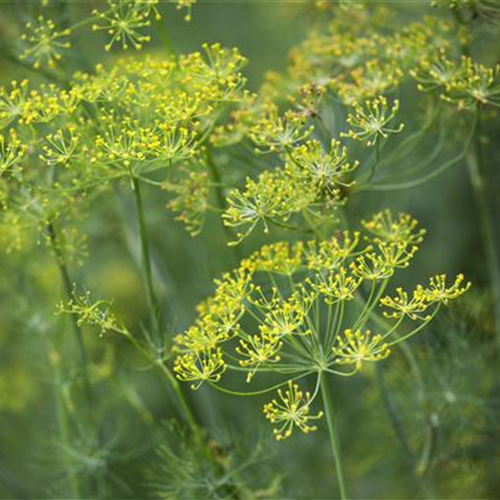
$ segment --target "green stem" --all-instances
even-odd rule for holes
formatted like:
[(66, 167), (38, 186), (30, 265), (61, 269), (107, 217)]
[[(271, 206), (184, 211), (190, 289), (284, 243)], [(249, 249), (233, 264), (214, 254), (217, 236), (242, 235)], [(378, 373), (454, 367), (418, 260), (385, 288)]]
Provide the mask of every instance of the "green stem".
[(447, 161), (430, 172), (418, 178), (404, 182), (382, 184), (384, 183), (369, 185), (362, 185), (354, 192), (371, 191), (387, 191), (413, 188), (428, 182), (456, 165), (466, 156), (476, 132), (477, 128), (479, 113), (476, 112), (471, 129), (463, 150), (455, 157)]
[(370, 171), (369, 178), (368, 176), (367, 182), (371, 181), (375, 175), (377, 166), (380, 162), (381, 156), (380, 139), (381, 138), (377, 137), (375, 147), (375, 160), (372, 165)]
[(489, 274), (493, 296), (495, 324), (495, 328), (497, 335), (497, 339), (500, 343), (500, 267), (493, 229), (493, 220), (488, 205), (486, 183), (480, 167), (480, 142), (479, 131), (480, 119), (478, 119), (478, 131), (475, 141), (475, 147), (468, 152), (466, 159), (469, 177), (475, 199), (486, 262), (489, 270)]
[(418, 473), (417, 460), (410, 445), (404, 423), (400, 413), (386, 385), (384, 377), (383, 367), (377, 363), (376, 366), (376, 374), (377, 382), (383, 406), (388, 416), (395, 434), (401, 446), (417, 485), (425, 498), (432, 498), (433, 496), (429, 491), (428, 487), (422, 476)]
[[(488, 206), (486, 188), (484, 179), (480, 169), (479, 160), (481, 151), (480, 144), (480, 132), (481, 118), (480, 114), (481, 108), (479, 103), (476, 114), (477, 120), (477, 126), (474, 135), (474, 149), (468, 152), (466, 159), (470, 182), (473, 190), (477, 208), (484, 249), (490, 277), (494, 303), (495, 327), (497, 335), (497, 342), (500, 342), (500, 266), (497, 254), (494, 235), (492, 227), (494, 227), (493, 222)], [(458, 10), (453, 10), (453, 14), (458, 25), (470, 29), (467, 23)], [(470, 57), (471, 51), (470, 40), (466, 40), (461, 47), (463, 55)]]
[[(60, 357), (57, 355), (56, 359), (50, 359), (53, 369), (56, 388), (55, 394), (57, 418), (61, 442), (65, 445), (71, 444), (70, 435), (69, 420), (62, 392), (63, 376), (60, 361)], [(80, 488), (78, 478), (70, 469), (67, 474), (72, 498), (80, 498)]]
[[(72, 299), (73, 291), (72, 281), (70, 277), (63, 253), (54, 224), (50, 222), (47, 227), (50, 242), (55, 255), (55, 259), (60, 273), (63, 285), (65, 298), (68, 301)], [(91, 400), (90, 389), (90, 378), (88, 372), (88, 359), (83, 339), (83, 335), (76, 316), (72, 315), (73, 327), (74, 329), (79, 356), (80, 368), (83, 379), (86, 394), (89, 401)]]
[(135, 176), (131, 175), (133, 189), (136, 209), (136, 214), (141, 248), (142, 264), (142, 276), (153, 329), (160, 346), (161, 346), (162, 333), (160, 313), (156, 296), (154, 289), (152, 274), (151, 257), (147, 228), (145, 220), (143, 202), (141, 192), (140, 182)]
[[(151, 255), (143, 204), (140, 182), (136, 177), (131, 174), (132, 183), (136, 207), (137, 222), (139, 227), (139, 235), (140, 239), (143, 265), (142, 270), (143, 278), (150, 315), (152, 324), (159, 343), (157, 347), (161, 348), (162, 344), (162, 334), (160, 313), (156, 296), (154, 289), (152, 274)], [(166, 378), (176, 397), (180, 408), (184, 417), (194, 434), (199, 435), (199, 429), (193, 414), (189, 406), (178, 382), (168, 367), (163, 363), (154, 359), (150, 361), (157, 365)]]
[[(214, 160), (211, 152), (209, 148), (206, 149), (206, 159), (209, 170), (214, 183), (218, 208), (221, 212), (224, 212), (226, 208), (226, 202), (223, 191), (223, 185), (220, 173)], [(221, 221), (227, 244), (235, 240), (235, 237), (227, 226)], [(231, 246), (236, 263), (242, 260), (243, 256), (238, 246), (232, 245)]]
[(163, 363), (157, 363), (161, 371), (169, 383), (174, 393), (177, 398), (179, 405), (186, 420), (190, 428), (194, 435), (200, 436), (200, 430), (192, 412), (177, 380), (169, 368)]
[(321, 390), (324, 408), (326, 416), (331, 444), (335, 465), (340, 495), (340, 500), (347, 500), (348, 497), (344, 477), (343, 466), (341, 458), (341, 451), (336, 432), (336, 429), (333, 412), (333, 408), (331, 396), (326, 375), (322, 375), (320, 383)]

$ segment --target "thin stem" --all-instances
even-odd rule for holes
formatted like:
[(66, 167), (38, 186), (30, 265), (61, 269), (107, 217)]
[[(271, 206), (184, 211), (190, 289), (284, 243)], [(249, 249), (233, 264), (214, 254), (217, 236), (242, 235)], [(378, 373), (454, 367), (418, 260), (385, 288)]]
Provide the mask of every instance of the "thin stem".
[[(54, 224), (50, 222), (47, 227), (49, 238), (55, 257), (56, 262), (60, 273), (64, 291), (65, 298), (68, 302), (72, 297), (73, 286), (58, 237)], [(86, 395), (89, 401), (91, 400), (90, 391), (90, 380), (88, 372), (88, 359), (83, 339), (83, 335), (76, 316), (72, 316), (73, 327), (74, 329), (79, 357), (80, 368), (84, 384)]]
[(313, 373), (312, 371), (307, 371), (295, 377), (261, 390), (245, 392), (239, 391), (234, 391), (227, 388), (221, 386), (215, 383), (209, 382), (212, 387), (217, 390), (224, 393), (236, 396), (245, 397), (252, 397), (265, 394), (269, 392), (272, 392), (281, 387), (287, 384), (291, 381), (296, 381), (301, 379)]
[(405, 182), (367, 185), (362, 185), (354, 192), (369, 191), (387, 191), (413, 188), (423, 184), (437, 177), (447, 170), (458, 164), (466, 155), (469, 149), (476, 132), (478, 121), (479, 113), (476, 111), (471, 129), (463, 150), (455, 157), (444, 163), (430, 172), (416, 179), (410, 180)]
[(147, 228), (145, 220), (143, 202), (141, 192), (140, 182), (135, 176), (131, 174), (132, 185), (133, 187), (136, 210), (136, 214), (139, 231), (139, 235), (141, 247), (142, 261), (142, 274), (150, 316), (154, 331), (157, 337), (157, 341), (161, 343), (162, 333), (160, 313), (156, 296), (154, 289), (152, 274), (151, 257)]
[(177, 398), (179, 405), (181, 408), (184, 416), (191, 430), (195, 434), (199, 436), (200, 430), (192, 412), (177, 380), (168, 367), (163, 363), (156, 363), (160, 370), (168, 381)]
[(405, 341), (412, 337), (418, 333), (430, 323), (435, 317), (440, 309), (441, 305), (440, 302), (429, 318), (423, 321), (420, 325), (410, 332), (406, 334), (402, 337), (396, 339), (388, 343), (389, 346), (391, 346)]
[[(483, 242), (485, 254), (489, 271), (494, 302), (495, 327), (497, 334), (497, 341), (500, 341), (500, 266), (497, 254), (494, 234), (492, 229), (493, 223), (488, 207), (485, 183), (479, 165), (479, 160), (481, 151), (480, 144), (481, 106), (479, 103), (476, 111), (477, 125), (474, 136), (475, 142), (475, 146), (474, 150), (469, 152), (466, 159), (470, 181), (474, 192)], [(466, 28), (470, 31), (470, 27), (459, 11), (454, 9), (453, 14), (458, 25)], [(463, 55), (470, 56), (471, 50), (470, 43), (470, 39), (465, 39), (461, 47)]]
[(488, 205), (486, 183), (480, 167), (480, 122), (480, 117), (478, 120), (478, 131), (475, 141), (475, 147), (469, 151), (466, 157), (467, 167), (470, 181), (473, 191), (477, 209), (477, 212), (487, 266), (489, 270), (489, 275), (493, 296), (495, 323), (495, 327), (497, 334), (497, 340), (500, 341), (500, 267), (493, 229), (494, 225)]
[[(143, 264), (142, 269), (143, 278), (150, 315), (154, 330), (157, 336), (160, 349), (162, 344), (162, 334), (160, 313), (154, 288), (152, 275), (151, 256), (148, 236), (144, 213), (144, 208), (141, 193), (140, 181), (131, 174), (132, 183), (136, 207), (137, 222), (138, 222)], [(199, 429), (192, 412), (181, 389), (179, 384), (169, 368), (162, 362), (152, 358), (150, 361), (160, 368), (176, 396), (184, 417), (195, 434), (199, 434)]]
[[(69, 420), (64, 399), (63, 391), (62, 387), (63, 383), (63, 376), (59, 356), (54, 356), (50, 361), (53, 369), (55, 386), (55, 395), (57, 418), (60, 439), (62, 444), (66, 446), (71, 442), (70, 437)], [(69, 470), (67, 473), (70, 490), (73, 498), (80, 498), (80, 488), (78, 479), (78, 475)]]
[[(226, 208), (226, 202), (223, 191), (223, 185), (220, 173), (214, 161), (213, 157), (209, 148), (206, 149), (206, 162), (213, 180), (214, 184), (218, 208), (222, 212), (224, 212)], [(235, 238), (231, 231), (231, 229), (224, 224), (224, 221), (221, 222), (228, 246)], [(241, 261), (243, 257), (239, 248), (235, 245), (231, 245), (234, 257), (237, 262)]]
[(383, 406), (391, 422), (395, 434), (401, 446), (413, 475), (417, 484), (425, 498), (432, 498), (424, 478), (417, 472), (417, 460), (409, 442), (403, 420), (399, 411), (386, 385), (384, 377), (384, 368), (377, 363), (376, 366), (376, 374), (377, 382)]
[(341, 458), (341, 453), (336, 431), (332, 401), (329, 387), (328, 386), (328, 381), (326, 376), (322, 374), (320, 383), (323, 402), (325, 412), (327, 421), (332, 450), (333, 453), (340, 495), (340, 500), (347, 500), (348, 497), (344, 477), (343, 466)]
[(375, 160), (372, 164), (369, 175), (367, 181), (368, 182), (372, 180), (375, 175), (377, 165), (380, 163), (381, 155), (380, 139), (381, 138), (377, 137), (375, 147)]

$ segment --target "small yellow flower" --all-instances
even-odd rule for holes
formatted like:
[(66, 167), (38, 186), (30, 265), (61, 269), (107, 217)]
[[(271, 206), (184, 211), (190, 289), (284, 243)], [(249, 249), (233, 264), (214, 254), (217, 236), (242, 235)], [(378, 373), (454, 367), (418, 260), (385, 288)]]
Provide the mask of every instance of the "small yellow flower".
[(366, 101), (362, 104), (356, 101), (353, 105), (354, 110), (348, 116), (347, 121), (352, 128), (345, 134), (341, 135), (360, 141), (366, 141), (368, 146), (373, 146), (380, 140), (389, 137), (389, 135), (400, 133), (403, 129), (405, 125), (401, 124), (395, 128), (389, 127), (389, 123), (395, 118), (400, 106), (398, 99), (390, 106), (386, 98), (381, 96), (371, 100)]
[(173, 366), (179, 380), (192, 382), (191, 387), (196, 390), (201, 386), (203, 382), (209, 381), (214, 383), (219, 381), (228, 367), (223, 358), (222, 349), (216, 348), (205, 351), (188, 353), (177, 357)]
[(422, 242), (426, 232), (425, 229), (418, 228), (418, 221), (413, 218), (409, 215), (404, 213), (400, 213), (395, 217), (390, 210), (385, 210), (375, 214), (370, 220), (362, 222), (364, 228), (372, 234), (375, 242), (400, 243), (405, 243), (409, 245), (417, 245)]
[(339, 192), (342, 188), (346, 188), (352, 186), (353, 182), (348, 180), (348, 174), (352, 173), (359, 166), (359, 162), (349, 162), (347, 154), (347, 148), (343, 147), (339, 141), (331, 140), (329, 151), (325, 152), (321, 143), (315, 140), (310, 140), (304, 144), (293, 149), (291, 156), (294, 165), (298, 167), (297, 175), (307, 182), (313, 183), (318, 189), (322, 193), (335, 198), (340, 196)]
[(338, 338), (335, 345), (332, 350), (335, 357), (335, 363), (343, 365), (355, 365), (356, 371), (361, 370), (363, 362), (375, 362), (386, 358), (391, 352), (388, 346), (384, 341), (382, 335), (373, 335), (369, 329), (363, 333), (359, 330), (354, 331), (347, 329), (344, 333), (343, 338)]
[(192, 15), (191, 10), (192, 12), (192, 7), (196, 2), (196, 0), (177, 0), (177, 7), (176, 5), (177, 10), (185, 10), (184, 19), (186, 21), (190, 21)]
[(298, 385), (290, 381), (288, 384), (288, 388), (284, 391), (280, 389), (278, 391), (279, 400), (275, 399), (264, 405), (263, 411), (266, 417), (272, 424), (278, 426), (273, 430), (276, 440), (284, 440), (292, 435), (294, 427), (296, 427), (306, 434), (318, 429), (315, 425), (311, 425), (311, 421), (317, 420), (323, 417), (323, 412), (320, 412), (315, 415), (310, 415), (311, 396), (309, 392), (303, 393), (300, 389)]
[(306, 290), (303, 286), (298, 286), (298, 290), (294, 291), (286, 300), (281, 298), (277, 289), (273, 288), (272, 292), (273, 294), (270, 300), (261, 293), (261, 297), (252, 300), (252, 302), (259, 310), (265, 314), (262, 324), (260, 327), (262, 335), (269, 339), (278, 339), (294, 335), (311, 335), (311, 330), (307, 327), (306, 319), (310, 308), (315, 298), (315, 294)]
[(87, 326), (99, 329), (99, 336), (102, 336), (108, 332), (113, 332), (128, 336), (129, 333), (125, 326), (118, 320), (113, 310), (112, 303), (108, 301), (102, 300), (93, 301), (89, 292), (82, 294), (78, 294), (73, 290), (71, 299), (66, 302), (61, 302), (57, 308), (57, 314), (65, 314), (74, 315), (79, 326)]
[(47, 145), (43, 146), (44, 154), (39, 156), (44, 161), (49, 165), (54, 165), (67, 166), (71, 160), (75, 157), (77, 149), (80, 143), (81, 137), (76, 132), (76, 128), (73, 126), (67, 128), (67, 130), (59, 130), (53, 134), (48, 135), (46, 138)]
[(209, 208), (208, 198), (210, 193), (209, 178), (208, 173), (203, 171), (187, 172), (183, 178), (177, 177), (174, 182), (165, 182), (162, 187), (167, 191), (175, 194), (175, 197), (167, 204), (167, 208), (179, 214), (175, 219), (184, 223), (187, 231), (193, 236), (197, 235), (202, 231), (204, 224), (207, 211)]
[(254, 127), (250, 134), (251, 137), (261, 152), (282, 152), (292, 147), (296, 144), (305, 139), (311, 134), (312, 128), (306, 126), (306, 120), (303, 114), (297, 112), (292, 110), (287, 111), (283, 116), (279, 116), (277, 107), (270, 104), (267, 109), (267, 112)]
[(474, 62), (470, 57), (463, 57), (461, 63), (456, 72), (455, 78), (446, 85), (443, 97), (446, 100), (458, 104), (459, 108), (464, 108), (469, 109), (477, 106), (490, 104), (496, 106), (500, 106), (500, 64), (493, 67), (488, 67), (482, 64)]
[(238, 362), (243, 367), (252, 367), (247, 376), (247, 382), (250, 382), (258, 369), (262, 364), (269, 363), (278, 362), (281, 358), (278, 353), (284, 343), (268, 336), (260, 335), (256, 335), (240, 340), (239, 346), (235, 349), (237, 353), (246, 358)]
[(55, 23), (51, 20), (46, 20), (41, 14), (35, 22), (29, 22), (26, 26), (27, 32), (20, 37), (24, 41), (29, 45), (20, 56), (20, 60), (31, 60), (36, 69), (40, 68), (44, 63), (50, 67), (54, 67), (57, 61), (61, 59), (61, 51), (71, 48), (71, 42), (61, 40), (69, 36), (71, 32), (68, 28), (57, 32)]
[(432, 303), (440, 303), (447, 305), (449, 301), (461, 296), (471, 287), (471, 282), (464, 283), (465, 278), (463, 274), (457, 275), (455, 281), (451, 286), (447, 286), (446, 281), (446, 274), (441, 274), (430, 278), (429, 287), (425, 288), (421, 286), (417, 287), (417, 292), (422, 295), (427, 302)]
[(355, 250), (359, 243), (360, 239), (360, 233), (356, 231), (353, 232), (346, 231), (339, 232), (336, 236), (329, 240), (319, 242), (313, 241), (310, 242), (307, 249), (307, 265), (310, 270), (320, 271), (321, 270), (332, 270), (336, 269), (345, 261), (354, 254)]
[(359, 286), (362, 280), (351, 276), (348, 276), (346, 268), (340, 267), (338, 271), (329, 273), (326, 278), (321, 274), (318, 282), (313, 284), (315, 290), (325, 298), (326, 303), (332, 305), (338, 302), (352, 300), (355, 292)]
[(290, 276), (297, 272), (303, 266), (304, 248), (304, 244), (301, 242), (291, 244), (287, 242), (279, 242), (271, 245), (266, 245), (261, 249), (259, 253), (255, 258), (255, 262), (256, 270), (261, 271), (266, 271)]
[(365, 280), (374, 281), (390, 278), (394, 273), (394, 267), (385, 257), (375, 253), (376, 252), (366, 252), (365, 254), (357, 257), (355, 261), (351, 263), (350, 267), (354, 275)]
[(27, 147), (19, 140), (15, 129), (11, 129), (9, 132), (8, 140), (4, 135), (0, 134), (0, 177), (5, 173), (16, 169), (16, 167), (20, 162), (26, 153)]
[(141, 34), (139, 30), (150, 26), (151, 23), (148, 18), (148, 13), (140, 2), (125, 0), (116, 1), (112, 0), (108, 0), (109, 5), (109, 9), (103, 12), (96, 10), (92, 13), (96, 17), (97, 21), (92, 27), (93, 31), (103, 30), (111, 37), (109, 41), (105, 46), (106, 51), (110, 51), (114, 44), (121, 44), (123, 49), (128, 49), (130, 45), (137, 50), (140, 50), (145, 42), (150, 42), (151, 36)]
[(424, 295), (416, 290), (410, 300), (407, 293), (401, 287), (396, 289), (397, 297), (392, 297), (386, 296), (380, 300), (380, 304), (392, 311), (390, 312), (384, 311), (384, 316), (388, 318), (401, 319), (399, 318), (407, 317), (413, 320), (425, 320), (429, 319), (429, 315), (423, 315), (423, 314), (429, 306), (429, 304)]

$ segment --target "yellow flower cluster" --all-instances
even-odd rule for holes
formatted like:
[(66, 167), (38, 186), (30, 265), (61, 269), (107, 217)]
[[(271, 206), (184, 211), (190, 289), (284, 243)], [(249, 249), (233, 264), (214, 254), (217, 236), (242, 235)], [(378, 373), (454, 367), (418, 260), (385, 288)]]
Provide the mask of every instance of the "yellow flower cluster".
[(14, 170), (16, 166), (22, 159), (26, 152), (27, 147), (21, 142), (17, 136), (15, 129), (11, 129), (8, 136), (6, 137), (0, 133), (0, 178), (5, 172)]
[(277, 440), (282, 440), (291, 436), (295, 426), (306, 434), (318, 428), (310, 422), (322, 418), (323, 414), (321, 411), (314, 415), (310, 415), (311, 395), (309, 392), (302, 392), (297, 384), (289, 382), (286, 390), (278, 389), (279, 400), (275, 399), (264, 405), (263, 411), (266, 417), (273, 425), (279, 426), (274, 429), (274, 434)]
[(66, 302), (59, 303), (57, 309), (57, 314), (67, 314), (75, 316), (79, 326), (88, 326), (99, 330), (99, 337), (109, 332), (113, 332), (128, 336), (129, 333), (125, 326), (118, 320), (112, 309), (112, 303), (104, 300), (93, 301), (89, 291), (79, 295), (73, 289), (72, 298)]
[[(412, 23), (392, 32), (386, 28), (392, 24), (397, 25), (394, 17), (397, 13), (382, 6), (371, 7), (359, 5), (360, 9), (338, 9), (326, 30), (312, 32), (308, 39), (292, 51), (289, 75), (298, 85), (313, 82), (331, 89), (345, 104), (372, 99), (385, 94), (398, 87), (410, 70), (422, 59), (433, 54), (440, 48), (448, 45), (447, 37), (451, 27), (448, 23), (438, 18), (425, 18), (421, 21)], [(379, 24), (385, 27), (383, 36), (377, 28)]]
[(338, 141), (332, 140), (329, 148), (325, 150), (319, 141), (313, 139), (293, 147), (294, 139), (289, 142), (281, 143), (285, 164), (283, 168), (263, 172), (256, 181), (248, 178), (244, 190), (234, 189), (228, 196), (228, 208), (223, 216), (225, 224), (230, 227), (243, 227), (247, 230), (238, 232), (238, 243), (248, 236), (259, 222), (263, 223), (264, 231), (268, 232), (268, 223), (282, 224), (287, 222), (294, 216), (307, 212), (320, 216), (326, 212), (326, 218), (332, 218), (332, 209), (343, 204), (346, 190), (352, 185), (350, 177), (359, 165), (356, 161), (349, 161), (346, 148)]
[(337, 363), (339, 364), (354, 365), (356, 370), (360, 370), (364, 362), (370, 361), (371, 362), (382, 360), (389, 356), (390, 350), (388, 346), (384, 341), (383, 335), (373, 335), (369, 329), (364, 332), (358, 330), (354, 331), (348, 328), (339, 339), (333, 349), (334, 355), (338, 358)]
[[(68, 19), (55, 20), (40, 15), (26, 24), (24, 33), (19, 37), (25, 46), (19, 57), (21, 61), (29, 61), (37, 69), (46, 66), (53, 69), (62, 57), (62, 53), (71, 48), (72, 44), (69, 38), (74, 32), (90, 24), (93, 31), (102, 31), (108, 36), (108, 40), (104, 47), (106, 51), (110, 51), (116, 44), (125, 50), (131, 48), (138, 50), (142, 49), (144, 44), (151, 40), (151, 36), (143, 32), (151, 26), (151, 19), (161, 20), (161, 14), (159, 8), (159, 0), (107, 0), (105, 10), (93, 9), (88, 16), (68, 26)], [(191, 20), (191, 9), (197, 0), (176, 0), (177, 10), (185, 10), (185, 21)], [(67, 26), (62, 29), (58, 29), (58, 22)]]
[(488, 67), (482, 64), (474, 62), (469, 56), (463, 56), (459, 63), (450, 58), (445, 51), (441, 51), (437, 57), (423, 60), (417, 69), (412, 72), (419, 85), (420, 90), (427, 91), (436, 89), (440, 91), (443, 100), (457, 104), (460, 109), (474, 108), (481, 105), (487, 105), (500, 106), (500, 66)]
[(179, 214), (176, 219), (185, 224), (187, 230), (192, 236), (196, 236), (202, 229), (209, 206), (208, 200), (210, 188), (208, 174), (204, 171), (189, 171), (178, 182), (176, 178), (172, 182), (167, 181), (162, 185), (163, 189), (176, 195), (167, 205), (170, 210)]
[[(246, 81), (242, 71), (246, 61), (237, 50), (224, 48), (219, 44), (205, 44), (201, 51), (162, 59), (146, 56), (138, 59), (130, 57), (119, 60), (109, 69), (99, 64), (93, 74), (77, 73), (66, 87), (43, 84), (34, 89), (28, 81), (16, 82), (0, 89), (0, 128), (10, 128), (9, 134), (1, 134), (1, 171), (3, 177), (16, 175), (21, 182), (4, 183), (3, 217), (7, 218), (7, 212), (21, 210), (29, 191), (32, 200), (38, 199), (40, 203), (30, 203), (30, 211), (36, 208), (39, 215), (31, 213), (27, 226), (44, 232), (46, 222), (65, 213), (69, 221), (76, 211), (74, 204), (87, 202), (89, 193), (97, 194), (108, 187), (111, 181), (149, 175), (160, 167), (175, 177), (174, 201), (168, 205), (171, 209), (182, 212), (181, 219), (192, 233), (201, 229), (208, 205), (209, 176), (207, 165), (194, 156), (202, 153), (214, 129), (221, 124), (231, 109), (250, 98), (245, 89)], [(52, 169), (58, 166), (66, 167), (53, 175)], [(29, 214), (25, 212), (19, 215), (23, 218)], [(171, 167), (182, 165), (178, 170)]]
[(124, 50), (131, 46), (139, 51), (142, 48), (143, 44), (150, 41), (150, 36), (142, 34), (139, 30), (146, 28), (151, 24), (149, 16), (154, 7), (156, 19), (161, 19), (156, 7), (158, 0), (143, 1), (129, 0), (122, 0), (118, 1), (108, 0), (109, 9), (103, 12), (95, 9), (92, 13), (96, 20), (92, 27), (94, 31), (99, 30), (103, 30), (111, 37), (109, 41), (105, 46), (105, 50), (109, 52), (115, 43), (120, 44)]
[[(246, 382), (250, 383), (261, 373), (273, 373), (291, 384), (298, 378), (313, 374), (330, 373), (348, 377), (361, 370), (365, 363), (380, 361), (389, 355), (391, 346), (416, 334), (435, 317), (441, 306), (465, 293), (470, 286), (460, 274), (453, 285), (447, 285), (445, 275), (432, 277), (428, 286), (417, 285), (411, 300), (403, 289), (397, 288), (395, 298), (383, 295), (397, 269), (408, 267), (426, 232), (407, 214), (394, 215), (384, 210), (363, 223), (364, 231), (343, 231), (328, 240), (267, 245), (243, 262), (238, 269), (217, 281), (215, 294), (199, 307), (199, 316), (194, 325), (175, 339), (177, 357), (175, 367), (180, 379), (190, 381), (195, 389), (207, 380), (216, 386), (224, 374), (231, 371), (246, 373)], [(275, 433), (278, 439), (288, 438), (294, 426), (308, 432), (309, 406), (314, 397), (304, 396), (295, 384), (292, 392), (280, 395), (281, 403), (274, 401), (265, 406), (266, 417), (272, 422), (279, 425)], [(385, 317), (396, 322), (381, 329), (380, 321), (373, 322), (374, 309), (381, 306), (386, 309)], [(405, 317), (412, 321), (403, 324)]]
[(54, 67), (57, 61), (61, 59), (61, 51), (71, 48), (71, 43), (65, 40), (71, 33), (71, 29), (66, 29), (58, 31), (53, 20), (45, 19), (41, 14), (34, 22), (28, 22), (26, 25), (26, 32), (21, 36), (21, 40), (27, 44), (27, 46), (20, 56), (20, 60), (29, 60), (33, 65), (37, 69), (46, 64), (50, 67)]
[(400, 104), (397, 99), (391, 106), (385, 97), (380, 96), (372, 100), (368, 100), (363, 103), (354, 102), (353, 107), (353, 112), (348, 114), (347, 121), (351, 128), (348, 132), (342, 135), (355, 140), (366, 141), (368, 146), (373, 146), (382, 139), (386, 138), (390, 135), (400, 133), (403, 129), (405, 125), (401, 124), (395, 128), (388, 127), (389, 123), (393, 121), (399, 109)]

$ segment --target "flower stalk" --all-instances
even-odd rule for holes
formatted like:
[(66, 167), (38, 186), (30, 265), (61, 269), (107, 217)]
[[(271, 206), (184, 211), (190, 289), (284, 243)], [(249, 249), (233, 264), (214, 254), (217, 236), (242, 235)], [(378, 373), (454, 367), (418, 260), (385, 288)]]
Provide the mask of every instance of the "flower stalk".
[[(161, 324), (161, 316), (157, 297), (154, 288), (152, 273), (152, 262), (149, 241), (144, 213), (144, 208), (141, 191), (140, 181), (131, 173), (131, 179), (133, 188), (136, 210), (136, 214), (139, 231), (139, 235), (142, 257), (142, 274), (150, 316), (154, 333), (158, 343), (158, 347), (160, 350), (163, 343), (163, 334)], [(199, 429), (192, 411), (181, 389), (179, 384), (170, 370), (165, 364), (161, 358), (156, 363), (167, 380), (176, 397), (179, 406), (184, 417), (190, 428), (195, 435), (199, 435)]]
[(481, 150), (480, 139), (480, 126), (481, 122), (480, 113), (480, 108), (478, 108), (478, 124), (475, 136), (474, 147), (470, 149), (466, 157), (467, 168), (470, 182), (472, 188), (477, 209), (477, 213), (484, 251), (484, 255), (489, 273), (494, 307), (495, 329), (498, 343), (500, 343), (500, 267), (493, 229), (493, 222), (488, 204), (486, 183), (480, 165)]
[(326, 375), (322, 375), (320, 383), (321, 391), (328, 429), (335, 465), (340, 496), (338, 497), (342, 500), (347, 500), (348, 496), (345, 481), (344, 470), (341, 453), (341, 450), (337, 435), (336, 426), (334, 418), (334, 410), (329, 386)]
[[(60, 273), (64, 291), (65, 299), (69, 301), (72, 296), (72, 282), (59, 241), (54, 223), (50, 222), (47, 227), (48, 236), (54, 253), (56, 262)], [(88, 372), (88, 359), (81, 329), (76, 318), (72, 317), (73, 325), (79, 357), (79, 363), (85, 391), (88, 401), (92, 400), (91, 399), (90, 380)]]

